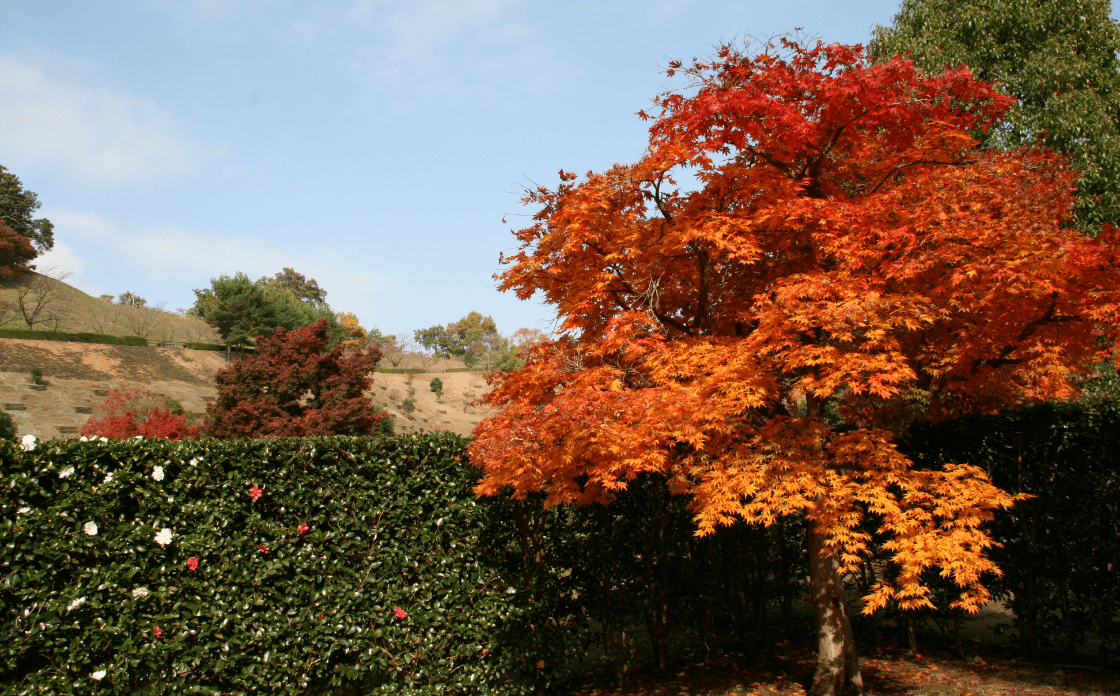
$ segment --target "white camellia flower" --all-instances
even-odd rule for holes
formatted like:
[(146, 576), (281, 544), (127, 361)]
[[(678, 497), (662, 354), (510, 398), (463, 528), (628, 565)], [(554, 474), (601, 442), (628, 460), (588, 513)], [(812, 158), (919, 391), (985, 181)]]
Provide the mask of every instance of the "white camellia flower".
[(37, 440), (36, 436), (30, 434), (22, 436), (21, 443), (21, 449), (24, 451), (31, 451), (35, 449)]
[(85, 442), (89, 441), (89, 438), (86, 436), (81, 436), (79, 439), (80, 442)]
[(152, 475), (153, 479), (158, 482), (164, 480), (164, 471), (162, 466), (155, 466)]
[(97, 439), (101, 442), (107, 442), (110, 440), (109, 439), (103, 436), (101, 436)]
[(20, 514), (25, 514), (28, 512), (30, 512), (31, 508), (27, 507), (23, 507), (18, 510), (19, 515)]
[(67, 611), (71, 611), (78, 608), (86, 601), (86, 597), (79, 597), (70, 603), (67, 607)]
[(95, 522), (90, 521), (84, 524), (83, 530), (87, 535), (91, 536), (95, 536), (98, 532), (98, 528)]
[(74, 467), (69, 467), (59, 472), (59, 478), (65, 478), (71, 476), (75, 471)]
[(113, 481), (113, 473), (109, 472), (105, 477), (103, 481), (103, 484), (107, 484)]
[(162, 546), (165, 546), (171, 543), (173, 534), (171, 528), (163, 528), (155, 537), (155, 541)]
[(189, 462), (191, 466), (197, 466), (197, 464), (202, 460), (199, 458), (192, 458)]
[(149, 594), (149, 590), (145, 587), (140, 587), (133, 589), (132, 594), (133, 598), (141, 598), (145, 597)]
[(105, 670), (99, 670), (91, 673), (91, 678), (99, 681), (105, 677), (107, 673)]

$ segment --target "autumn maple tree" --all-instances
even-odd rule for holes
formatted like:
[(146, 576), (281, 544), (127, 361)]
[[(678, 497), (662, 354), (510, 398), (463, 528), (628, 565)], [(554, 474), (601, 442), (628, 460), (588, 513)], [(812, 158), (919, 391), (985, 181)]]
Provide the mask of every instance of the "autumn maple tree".
[(177, 440), (187, 437), (197, 437), (200, 429), (198, 425), (189, 424), (185, 413), (173, 411), (166, 398), (141, 389), (114, 389), (109, 391), (104, 402), (96, 407), (93, 414), (82, 427), (80, 435), (89, 437), (126, 438), (139, 436), (150, 438)]
[(711, 59), (669, 66), (692, 80), (689, 89), (658, 97), (648, 150), (638, 161), (581, 177), (562, 171), (558, 188), (529, 190), (525, 202), (540, 207), (533, 225), (515, 233), (521, 245), (497, 280), (524, 300), (536, 294), (558, 309), (559, 335), (532, 348), (527, 365), (516, 372), (495, 375), (486, 402), (500, 411), (478, 425), (470, 456), (485, 469), (477, 494), (546, 492), (546, 504), (606, 502), (644, 471), (663, 474), (674, 492), (689, 495), (699, 534), (736, 522), (769, 525), (784, 516), (803, 516), (809, 525), (809, 570), (819, 650), (812, 694), (860, 693), (862, 685), (842, 580), (868, 557), (872, 532), (879, 534), (896, 569), (863, 599), (866, 613), (894, 602), (904, 610), (932, 606), (925, 578), (937, 571), (961, 588), (954, 606), (974, 612), (990, 598), (981, 581), (998, 570), (984, 553), (993, 543), (981, 526), (1014, 499), (991, 484), (982, 470), (963, 462), (934, 470), (917, 469), (893, 444), (910, 424), (1077, 394), (1072, 378), (1087, 373), (1119, 337), (1120, 250), (1110, 227), (1093, 240), (1066, 225), (1075, 179), (1059, 157), (1036, 149), (984, 150), (968, 135), (998, 122), (1011, 100), (962, 69), (928, 77), (902, 58), (870, 65), (860, 46), (783, 44), (753, 55), (725, 46)]
[(340, 346), (328, 351), (324, 350), (330, 339), (328, 321), (322, 320), (291, 332), (279, 327), (270, 337), (258, 337), (256, 354), (217, 372), (218, 399), (206, 409), (209, 417), (206, 434), (227, 438), (250, 437), (326, 435), (365, 435), (375, 433), (386, 415), (375, 410), (366, 392), (371, 384), (371, 375), (381, 357), (377, 346), (356, 349)]

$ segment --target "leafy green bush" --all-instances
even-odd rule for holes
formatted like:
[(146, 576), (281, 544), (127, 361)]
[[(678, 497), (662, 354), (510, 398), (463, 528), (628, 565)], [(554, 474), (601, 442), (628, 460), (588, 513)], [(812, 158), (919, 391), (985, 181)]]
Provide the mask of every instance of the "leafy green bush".
[(303, 693), (310, 689), (361, 685), (366, 693), (420, 694), (518, 692), (525, 688), (512, 677), (524, 664), (499, 642), (506, 624), (519, 616), (519, 595), (507, 589), (511, 583), (486, 562), (478, 541), (488, 506), (475, 502), (470, 487), (478, 474), (463, 464), (465, 440), (443, 433), (426, 437), (162, 441), (158, 440), (46, 441), (26, 453), (13, 443), (0, 443), (4, 580), (0, 587), (0, 684), (19, 685), (20, 693), (160, 693), (185, 689), (197, 693)]
[(442, 380), (438, 378), (433, 378), (430, 382), (430, 390), (435, 393), (437, 397), (442, 397), (443, 387)]
[(14, 440), (16, 436), (17, 432), (15, 425), (10, 415), (4, 411), (0, 411), (0, 440)]
[(401, 405), (403, 411), (407, 414), (409, 414), (416, 410), (416, 407), (413, 399), (409, 398), (403, 401)]
[(1113, 368), (1104, 366), (1097, 377), (1087, 383), (1084, 398), (1077, 402), (1049, 403), (915, 429), (903, 446), (920, 466), (938, 466), (946, 462), (967, 462), (987, 469), (995, 483), (1006, 490), (1032, 496), (997, 516), (990, 528), (999, 546), (989, 552), (1005, 573), (999, 578), (991, 578), (989, 588), (1014, 612), (1016, 633), (1022, 650), (1028, 654), (1054, 648), (1070, 650), (1096, 642), (1102, 661), (1115, 661), (1120, 654), (1120, 539), (1120, 469), (1116, 465), (1120, 441), (1120, 378)]
[(76, 333), (68, 333), (51, 331), (20, 329), (0, 329), (0, 338), (8, 338), (59, 341), (117, 345), (148, 346), (146, 339), (136, 336), (117, 336), (84, 332)]
[(41, 383), (43, 372), (41, 368), (37, 366), (32, 366), (29, 370), (29, 375), (31, 378), (33, 383), (37, 385)]

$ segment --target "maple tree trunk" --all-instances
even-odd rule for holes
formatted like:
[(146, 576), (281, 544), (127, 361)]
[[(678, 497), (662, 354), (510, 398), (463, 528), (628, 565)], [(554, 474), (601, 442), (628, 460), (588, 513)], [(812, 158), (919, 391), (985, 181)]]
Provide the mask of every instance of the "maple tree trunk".
[(815, 626), (818, 638), (817, 667), (808, 696), (859, 696), (864, 690), (851, 625), (846, 612), (846, 600), (842, 578), (839, 572), (839, 558), (824, 545), (824, 536), (811, 529), (809, 535), (809, 550), (810, 582), (813, 601)]

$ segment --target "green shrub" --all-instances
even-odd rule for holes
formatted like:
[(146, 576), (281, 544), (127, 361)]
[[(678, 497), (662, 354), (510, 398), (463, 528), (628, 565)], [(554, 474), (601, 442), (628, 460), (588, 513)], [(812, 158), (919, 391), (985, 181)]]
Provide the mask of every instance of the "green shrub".
[(17, 432), (14, 422), (10, 415), (4, 411), (0, 411), (0, 440), (15, 440)]
[(117, 336), (84, 332), (74, 334), (61, 332), (20, 329), (0, 329), (0, 338), (8, 338), (59, 341), (117, 345), (148, 346), (146, 339), (136, 336)]
[(523, 664), (498, 641), (507, 623), (519, 617), (518, 594), (507, 590), (511, 583), (486, 562), (478, 542), (487, 507), (475, 501), (470, 488), (478, 473), (462, 464), (466, 440), (443, 433), (426, 437), (163, 441), (159, 440), (45, 441), (26, 453), (13, 443), (0, 443), (3, 544), (0, 550), (5, 579), (0, 585), (0, 681), (30, 693), (155, 693), (183, 690), (198, 693), (305, 693), (312, 689), (362, 686), (366, 693), (417, 694), (519, 692), (525, 688), (512, 677)]
[(37, 366), (32, 366), (29, 370), (29, 374), (31, 378), (33, 383), (37, 385), (41, 383), (43, 372), (41, 368)]
[(409, 414), (416, 410), (416, 407), (413, 399), (409, 398), (402, 401), (402, 408), (406, 414)]
[(436, 397), (442, 397), (443, 387), (442, 380), (438, 378), (433, 378), (430, 382), (430, 390), (438, 396)]

